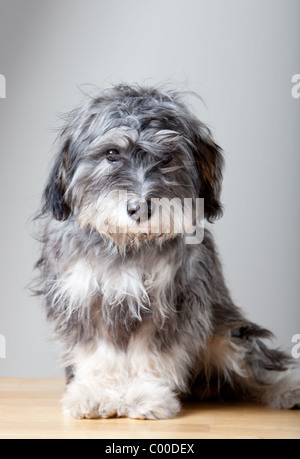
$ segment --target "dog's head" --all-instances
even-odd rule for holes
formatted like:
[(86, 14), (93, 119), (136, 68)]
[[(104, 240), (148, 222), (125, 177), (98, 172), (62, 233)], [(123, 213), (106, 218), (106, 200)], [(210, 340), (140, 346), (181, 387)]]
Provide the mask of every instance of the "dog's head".
[[(214, 143), (207, 127), (193, 116), (182, 102), (180, 95), (176, 92), (122, 85), (106, 91), (94, 98), (90, 98), (86, 104), (70, 113), (67, 118), (67, 122), (60, 136), (60, 150), (56, 158), (44, 195), (45, 201), (44, 212), (50, 212), (59, 220), (66, 220), (72, 216), (77, 219), (80, 227), (89, 227), (121, 244), (151, 239), (162, 240), (176, 236), (180, 231), (174, 229), (174, 222), (183, 208), (181, 204), (188, 198), (204, 198), (204, 215), (210, 222), (222, 214), (220, 199), (223, 161), (220, 148)], [(167, 224), (161, 217), (165, 212), (169, 218)]]

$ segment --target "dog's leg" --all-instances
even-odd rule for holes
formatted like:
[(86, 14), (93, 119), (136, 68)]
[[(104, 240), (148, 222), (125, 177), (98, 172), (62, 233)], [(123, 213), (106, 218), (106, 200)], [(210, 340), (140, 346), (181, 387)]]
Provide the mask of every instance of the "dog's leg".
[(175, 416), (180, 410), (180, 404), (178, 394), (181, 389), (185, 388), (188, 374), (186, 364), (189, 359), (185, 350), (177, 346), (162, 352), (156, 352), (152, 345), (151, 341), (147, 341), (147, 335), (142, 336), (137, 336), (130, 344), (128, 351), (128, 355), (131, 375), (125, 397), (124, 404), (119, 407), (119, 415), (133, 418), (144, 419), (166, 419)]
[(74, 376), (67, 386), (62, 401), (64, 414), (77, 418), (106, 418), (116, 416), (124, 416), (142, 419), (159, 419), (173, 417), (180, 409), (180, 404), (176, 392), (176, 384), (184, 384), (176, 376), (171, 374), (173, 357), (170, 353), (161, 356), (151, 352), (142, 340), (135, 339), (126, 351), (122, 350), (107, 342), (100, 341), (96, 350), (88, 352), (84, 349), (76, 349), (72, 363)]
[(280, 408), (287, 409), (300, 407), (300, 372), (293, 363), (291, 358), (281, 351), (269, 349), (258, 337), (268, 333), (255, 325), (250, 323), (244, 326), (216, 336), (209, 343), (203, 365), (203, 370), (198, 377), (193, 390), (201, 397), (219, 396), (224, 398), (231, 397), (258, 402), (274, 408)]
[(153, 335), (147, 331), (147, 327), (143, 327), (141, 332), (132, 337), (126, 350), (122, 350), (111, 343), (99, 340), (97, 348), (90, 352), (83, 348), (74, 350), (74, 357), (72, 362), (74, 377), (68, 385), (62, 401), (65, 414), (77, 418), (91, 418), (121, 416), (143, 419), (164, 419), (172, 417), (178, 413), (180, 409), (179, 394), (187, 390), (190, 373), (191, 359), (188, 348), (179, 343), (174, 344), (167, 349), (158, 351), (153, 342)]
[[(197, 320), (184, 320), (181, 315), (181, 327), (172, 329), (172, 325), (176, 324), (175, 320), (168, 324), (166, 323), (164, 329), (158, 330), (151, 322), (143, 327), (130, 341), (127, 351), (127, 355), (131, 378), (129, 379), (123, 406), (119, 407), (119, 415), (142, 419), (166, 419), (175, 416), (180, 410), (180, 396), (189, 392), (191, 376), (197, 362), (198, 357), (202, 350), (207, 336), (203, 330), (203, 316)], [(193, 311), (194, 298), (191, 294), (188, 311)]]
[(107, 418), (120, 415), (120, 406), (124, 406), (126, 394), (131, 377), (128, 359), (125, 351), (115, 346), (110, 342), (100, 338), (94, 345), (92, 349), (80, 344), (72, 351), (72, 356), (69, 356), (69, 360), (72, 360), (72, 368), (74, 376), (69, 384), (67, 385), (65, 393), (62, 399), (63, 411), (68, 416), (81, 419), (84, 418)]

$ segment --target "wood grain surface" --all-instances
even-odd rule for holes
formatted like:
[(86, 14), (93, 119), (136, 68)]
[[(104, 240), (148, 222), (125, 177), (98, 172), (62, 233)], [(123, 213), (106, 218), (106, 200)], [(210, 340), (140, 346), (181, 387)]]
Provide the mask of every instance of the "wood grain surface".
[(300, 411), (291, 411), (273, 410), (258, 405), (234, 403), (184, 403), (180, 414), (169, 420), (138, 420), (123, 418), (119, 418), (92, 420), (75, 420), (62, 415), (60, 401), (64, 388), (64, 379), (21, 379), (1, 378), (0, 383), (0, 439), (7, 439), (137, 439), (265, 439), (300, 439)]

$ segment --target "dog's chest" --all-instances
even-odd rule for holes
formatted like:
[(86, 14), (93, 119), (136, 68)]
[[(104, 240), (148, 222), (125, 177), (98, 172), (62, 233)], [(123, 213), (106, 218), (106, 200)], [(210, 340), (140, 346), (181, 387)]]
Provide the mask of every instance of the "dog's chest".
[(130, 304), (134, 301), (141, 304), (149, 302), (149, 296), (154, 298), (161, 295), (170, 285), (174, 279), (174, 267), (168, 259), (156, 257), (156, 259), (140, 260), (125, 260), (113, 262), (110, 260), (98, 258), (93, 260), (80, 259), (73, 263), (69, 264), (68, 269), (62, 269), (58, 279), (56, 288), (57, 292), (57, 297), (69, 299), (69, 301), (75, 308), (85, 304), (87, 307), (89, 302), (96, 296), (102, 295), (104, 301), (114, 305), (122, 303), (126, 299)]
[(121, 264), (102, 271), (100, 278), (102, 320), (104, 320), (106, 331), (115, 344), (120, 346), (125, 349), (129, 342), (131, 337), (143, 326), (149, 324), (149, 320), (157, 325), (162, 326), (165, 319), (173, 309), (173, 305), (170, 305), (170, 293), (174, 279), (174, 266), (162, 257), (153, 264), (149, 258), (146, 264), (124, 260)]
[(154, 298), (168, 288), (173, 279), (173, 271), (172, 266), (169, 261), (162, 258), (157, 258), (154, 260), (137, 260), (137, 262), (131, 260), (113, 264), (107, 269), (99, 268), (98, 277), (99, 286), (103, 295), (104, 299), (114, 304), (120, 303), (126, 299), (130, 304), (133, 301), (143, 304), (149, 302), (149, 297)]

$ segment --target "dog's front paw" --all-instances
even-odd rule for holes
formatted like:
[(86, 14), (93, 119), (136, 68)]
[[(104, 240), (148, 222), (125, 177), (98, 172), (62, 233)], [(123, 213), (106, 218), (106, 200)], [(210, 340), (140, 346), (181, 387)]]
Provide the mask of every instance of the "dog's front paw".
[(139, 419), (168, 419), (174, 417), (180, 410), (180, 403), (175, 397), (167, 403), (166, 401), (145, 400), (137, 403), (135, 407), (128, 407), (125, 412), (125, 415), (130, 418)]
[(117, 412), (116, 403), (108, 397), (97, 395), (92, 393), (87, 386), (71, 383), (62, 399), (62, 405), (64, 414), (70, 417), (81, 419), (87, 418), (85, 419), (107, 418), (116, 416)]
[(149, 383), (145, 384), (141, 384), (140, 387), (133, 385), (127, 393), (125, 406), (119, 408), (118, 413), (119, 416), (126, 416), (130, 418), (141, 419), (167, 419), (175, 416), (180, 410), (180, 403), (177, 397), (170, 389)]

